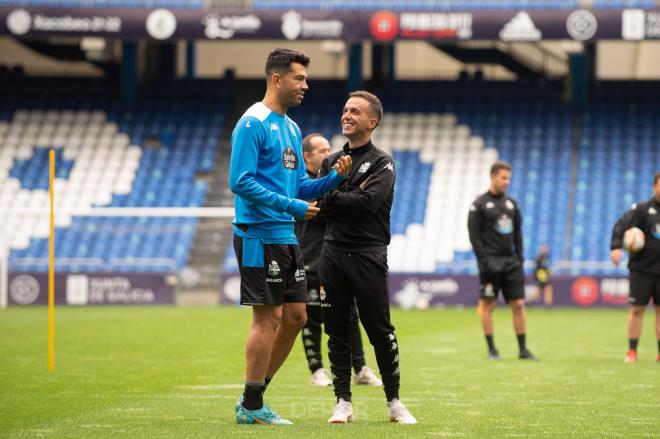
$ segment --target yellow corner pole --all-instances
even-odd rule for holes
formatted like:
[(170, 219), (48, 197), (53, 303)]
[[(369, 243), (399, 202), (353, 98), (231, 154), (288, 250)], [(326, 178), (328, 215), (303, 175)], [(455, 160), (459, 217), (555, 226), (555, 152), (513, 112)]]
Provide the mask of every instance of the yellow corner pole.
[(55, 150), (51, 149), (49, 154), (50, 170), (50, 227), (49, 250), (49, 266), (48, 289), (48, 363), (49, 371), (54, 371), (54, 244), (54, 189), (55, 167)]

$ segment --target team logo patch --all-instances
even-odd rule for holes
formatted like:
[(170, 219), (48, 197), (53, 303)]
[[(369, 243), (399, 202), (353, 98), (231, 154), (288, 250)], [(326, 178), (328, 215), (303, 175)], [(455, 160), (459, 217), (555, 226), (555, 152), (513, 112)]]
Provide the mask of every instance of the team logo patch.
[(504, 214), (503, 213), (498, 220), (496, 225), (496, 229), (499, 233), (504, 234), (508, 234), (512, 233), (513, 229), (513, 225), (512, 221), (510, 217)]
[(358, 170), (359, 173), (364, 173), (368, 170), (371, 165), (371, 163), (370, 162), (366, 162), (362, 164)]
[(649, 214), (653, 215), (657, 214), (657, 210), (653, 207), (650, 207), (648, 211)]
[(293, 170), (298, 169), (299, 162), (296, 154), (293, 149), (289, 146), (283, 151), (283, 166), (287, 169)]
[(391, 171), (392, 172), (394, 172), (394, 167), (392, 162), (388, 162), (384, 167), (384, 169), (387, 169)]
[(278, 125), (276, 123), (272, 123), (270, 127), (271, 131), (278, 131), (279, 129)]
[(281, 270), (277, 261), (273, 261), (269, 264), (268, 269), (268, 274), (271, 276), (278, 276), (281, 271)]
[(484, 286), (484, 296), (489, 297), (494, 297), (494, 288), (492, 284), (489, 283)]
[(304, 281), (306, 278), (305, 270), (303, 269), (297, 269), (294, 276), (296, 281), (299, 282)]
[(511, 200), (506, 200), (505, 204), (506, 206), (509, 210), (513, 210), (515, 206)]

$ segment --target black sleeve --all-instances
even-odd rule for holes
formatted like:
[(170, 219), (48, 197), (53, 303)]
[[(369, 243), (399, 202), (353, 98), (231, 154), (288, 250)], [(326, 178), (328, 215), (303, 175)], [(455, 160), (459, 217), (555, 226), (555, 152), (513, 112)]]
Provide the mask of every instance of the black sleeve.
[(620, 249), (623, 247), (623, 236), (625, 232), (630, 226), (632, 222), (635, 215), (636, 210), (636, 206), (634, 206), (624, 213), (619, 219), (614, 226), (612, 233), (611, 240), (611, 250)]
[(468, 229), (470, 241), (478, 261), (483, 263), (486, 259), (485, 248), (481, 239), (481, 215), (480, 206), (476, 200), (471, 206), (468, 217)]
[(518, 207), (516, 204), (516, 208), (514, 220), (514, 238), (515, 252), (518, 258), (522, 261), (524, 261), (523, 236), (522, 238), (522, 218)]
[(367, 185), (363, 191), (358, 188), (347, 186), (340, 187), (326, 195), (326, 202), (334, 208), (342, 211), (347, 210), (372, 214), (378, 211), (389, 195), (394, 185), (395, 179), (395, 174), (393, 162), (388, 160), (379, 160), (378, 164), (374, 166), (375, 170), (369, 176)]

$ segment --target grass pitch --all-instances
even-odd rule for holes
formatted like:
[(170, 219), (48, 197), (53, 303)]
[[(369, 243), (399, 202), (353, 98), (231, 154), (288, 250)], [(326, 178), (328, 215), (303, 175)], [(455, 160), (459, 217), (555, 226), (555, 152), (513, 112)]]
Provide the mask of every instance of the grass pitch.
[[(654, 360), (657, 353), (652, 313), (647, 313), (637, 364), (624, 364), (626, 311), (622, 310), (530, 310), (528, 344), (541, 362), (522, 362), (516, 359), (517, 350), (508, 309), (500, 308), (496, 313), (496, 342), (503, 358), (500, 362), (487, 362), (485, 345), (474, 310), (392, 311), (401, 349), (402, 399), (420, 423), (409, 427), (388, 423), (382, 389), (357, 387), (352, 394), (358, 422), (347, 425), (326, 425), (334, 404), (331, 388), (311, 388), (300, 340), (265, 396), (279, 414), (296, 422), (294, 426), (274, 428), (235, 425), (233, 403), (242, 391), (244, 362), (243, 351), (251, 311), (237, 308), (116, 307), (56, 308), (56, 353), (54, 373), (47, 371), (47, 312), (45, 308), (11, 308), (0, 313), (0, 437), (267, 437), (308, 438), (325, 437), (472, 437), (605, 438), (660, 437), (660, 364)], [(368, 363), (375, 368), (373, 350), (366, 345)]]

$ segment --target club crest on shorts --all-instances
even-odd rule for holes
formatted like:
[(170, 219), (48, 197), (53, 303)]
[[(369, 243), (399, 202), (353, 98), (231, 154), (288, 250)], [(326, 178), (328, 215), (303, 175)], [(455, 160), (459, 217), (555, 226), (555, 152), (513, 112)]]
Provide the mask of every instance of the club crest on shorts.
[(494, 288), (492, 284), (489, 283), (484, 286), (484, 296), (489, 297), (493, 297), (494, 295)]
[(274, 260), (269, 264), (268, 269), (268, 274), (271, 276), (278, 276), (281, 271), (278, 262)]

